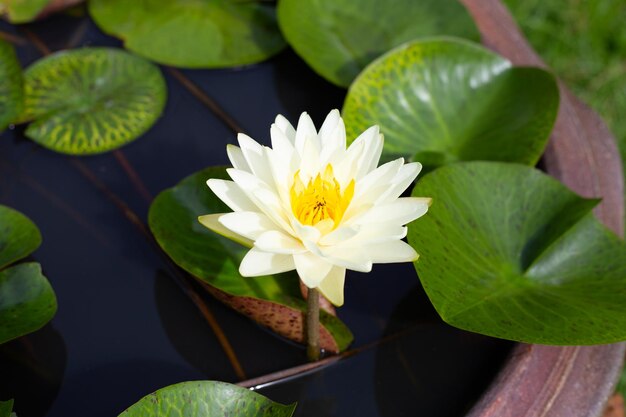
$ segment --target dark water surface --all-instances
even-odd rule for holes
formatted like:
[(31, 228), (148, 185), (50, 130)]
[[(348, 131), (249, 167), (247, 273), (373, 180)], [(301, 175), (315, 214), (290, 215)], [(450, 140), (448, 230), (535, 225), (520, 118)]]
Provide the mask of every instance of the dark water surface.
[[(118, 207), (121, 201), (145, 223), (149, 202), (136, 188), (113, 153), (80, 159), (68, 157), (43, 149), (24, 137), (20, 127), (0, 135), (0, 203), (16, 208), (30, 217), (40, 227), (45, 241), (32, 258), (41, 263), (56, 292), (59, 305), (57, 316), (42, 330), (0, 347), (0, 400), (14, 398), (18, 417), (113, 417), (145, 395), (167, 385), (188, 380), (209, 379), (237, 382), (238, 378), (209, 326), (173, 279), (164, 258)], [(263, 387), (259, 391), (275, 400), (287, 403), (299, 401), (297, 416), (462, 416), (487, 386), (508, 352), (512, 344), (455, 330), (440, 321), (420, 287), (411, 265), (376, 266), (372, 274), (349, 273), (346, 288), (346, 302), (338, 314), (355, 333), (354, 348), (366, 348), (328, 368)], [(268, 62), (234, 70), (182, 71), (229, 114), (246, 132), (259, 141), (269, 144), (269, 126), (278, 112), (295, 122), (300, 112), (308, 110), (318, 125), (329, 110), (341, 107), (345, 91), (333, 87), (314, 74), (289, 50)], [(225, 144), (235, 142), (235, 133), (164, 69), (170, 95), (164, 115), (146, 135), (121, 150), (152, 196), (205, 166), (227, 163)], [(305, 350), (268, 332), (207, 296), (206, 301), (233, 347), (249, 379), (305, 363)], [(119, 46), (119, 42), (103, 34), (86, 18), (58, 17), (24, 27), (39, 35), (52, 50), (62, 49), (74, 38), (79, 44)], [(30, 42), (18, 47), (18, 55), (25, 66), (42, 56)], [(0, 30), (26, 37), (20, 29), (0, 22)]]

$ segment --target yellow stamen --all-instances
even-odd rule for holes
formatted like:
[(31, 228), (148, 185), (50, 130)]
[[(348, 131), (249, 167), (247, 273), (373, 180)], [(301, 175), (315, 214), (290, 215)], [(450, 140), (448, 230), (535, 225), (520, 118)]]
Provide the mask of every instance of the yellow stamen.
[(322, 175), (320, 172), (314, 179), (310, 179), (306, 187), (299, 177), (299, 170), (294, 177), (294, 182), (290, 192), (290, 197), (292, 210), (296, 218), (304, 225), (314, 225), (323, 220), (330, 219), (334, 222), (334, 228), (339, 224), (354, 194), (354, 180), (351, 181), (342, 193), (340, 185), (334, 176), (332, 166), (328, 164)]

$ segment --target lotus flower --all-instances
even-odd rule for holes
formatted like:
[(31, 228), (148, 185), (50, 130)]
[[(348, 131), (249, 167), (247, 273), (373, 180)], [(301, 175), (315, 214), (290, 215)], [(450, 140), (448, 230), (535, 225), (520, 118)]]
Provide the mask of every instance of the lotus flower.
[(332, 110), (318, 132), (306, 112), (301, 115), (296, 129), (280, 114), (270, 129), (272, 148), (263, 146), (244, 134), (238, 134), (239, 147), (228, 145), (227, 152), (233, 167), (226, 170), (233, 180), (209, 179), (207, 185), (234, 212), (201, 216), (199, 222), (216, 232), (251, 247), (241, 262), (239, 271), (243, 276), (252, 277), (296, 270), (303, 283), (310, 288), (318, 288), (323, 295), (337, 307), (343, 304), (346, 269), (369, 273), (374, 263), (414, 262), (419, 256), (414, 249), (402, 240), (407, 234), (406, 224), (425, 214), (431, 202), (430, 198), (400, 197), (421, 171), (421, 163), (406, 163), (400, 158), (377, 167), (383, 147), (383, 137), (377, 125), (367, 129), (347, 149), (344, 123), (337, 110)]

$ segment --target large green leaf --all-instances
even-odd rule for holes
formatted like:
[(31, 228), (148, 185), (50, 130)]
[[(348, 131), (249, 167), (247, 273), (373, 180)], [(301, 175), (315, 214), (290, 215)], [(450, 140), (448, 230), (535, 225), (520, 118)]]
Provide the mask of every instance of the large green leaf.
[(56, 297), (47, 279), (42, 275), (40, 265), (36, 263), (25, 263), (0, 271), (0, 344), (37, 330), (53, 318), (57, 308)]
[[(175, 187), (159, 194), (151, 206), (149, 213), (149, 225), (158, 243), (174, 262), (207, 285), (207, 289), (219, 299), (252, 319), (286, 337), (301, 342), (303, 338), (303, 313), (306, 309), (306, 302), (301, 298), (297, 274), (291, 273), (253, 278), (244, 278), (238, 273), (239, 264), (248, 249), (207, 229), (198, 222), (199, 215), (232, 211), (218, 199), (206, 185), (208, 178), (229, 178), (223, 167), (211, 167), (203, 170), (188, 177)], [(347, 327), (335, 316), (322, 311), (320, 317), (322, 328), (322, 347), (330, 351), (336, 352), (346, 349), (353, 338)]]
[(0, 417), (10, 417), (12, 412), (13, 404), (13, 400), (8, 400), (10, 401), (0, 401)]
[(278, 15), (280, 27), (289, 43), (302, 58), (320, 75), (337, 85), (347, 87), (368, 63), (380, 55), (397, 46), (416, 38), (438, 35), (451, 35), (479, 40), (479, 33), (467, 11), (457, 0), (358, 0), (279, 0)]
[(413, 195), (433, 197), (433, 204), (428, 214), (409, 226), (409, 241), (422, 256), (415, 265), (422, 284), (440, 316), (453, 326), (491, 336), (530, 343), (565, 345), (580, 345), (610, 343), (626, 339), (626, 244), (597, 221), (591, 211), (598, 201), (581, 198), (550, 177), (532, 168), (521, 165), (491, 162), (469, 162), (449, 165), (438, 169), (422, 178), (415, 187)]
[(17, 118), (21, 112), (23, 103), (23, 83), (21, 66), (15, 54), (13, 47), (8, 43), (0, 39), (0, 132), (4, 130), (7, 126)]
[(0, 269), (31, 254), (41, 243), (41, 235), (38, 229), (32, 221), (19, 212), (8, 207), (0, 205)]
[(419, 161), (429, 168), (460, 160), (496, 160), (534, 165), (542, 154), (557, 114), (559, 97), (556, 82), (552, 75), (538, 68), (513, 68), (507, 60), (475, 44), (459, 40), (440, 38), (409, 43), (399, 47), (378, 59), (366, 68), (351, 86), (343, 108), (343, 115), (349, 138), (353, 139), (371, 125), (378, 124), (385, 136), (384, 161), (402, 157)]
[(119, 415), (119, 417), (222, 417), (226, 416), (241, 417), (291, 417), (297, 404), (285, 405), (276, 403), (261, 395), (245, 388), (234, 385), (216, 381), (194, 381), (176, 384), (159, 390), (143, 398), (138, 402)]
[(154, 0), (133, 1), (121, 0), (90, 0), (89, 5), (90, 13), (96, 22), (105, 32), (123, 39), (126, 47), (132, 51), (147, 58), (163, 64), (192, 68), (209, 68), (238, 66), (262, 61), (279, 52), (285, 45), (277, 26), (274, 7), (266, 3), (254, 1), (208, 0), (172, 0), (168, 1)]
[(0, 0), (0, 14), (4, 14), (11, 23), (25, 23), (34, 20), (37, 16), (51, 0)]
[(57, 53), (36, 62), (25, 71), (25, 114), (20, 118), (24, 121), (34, 120), (26, 130), (26, 135), (47, 148), (63, 153), (81, 155), (100, 153), (117, 148), (135, 139), (149, 129), (161, 114), (166, 100), (166, 84), (159, 69), (148, 61), (118, 49), (108, 48), (83, 48)]

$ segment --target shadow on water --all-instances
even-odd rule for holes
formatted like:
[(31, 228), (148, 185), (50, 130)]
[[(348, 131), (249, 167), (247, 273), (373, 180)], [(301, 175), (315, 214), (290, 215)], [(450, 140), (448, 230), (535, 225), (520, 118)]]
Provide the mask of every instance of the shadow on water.
[[(511, 343), (463, 331), (447, 325), (434, 317), (436, 313), (432, 307), (424, 308), (425, 304), (415, 301), (427, 298), (422, 288), (418, 286), (411, 291), (396, 308), (385, 331), (383, 339), (395, 334), (405, 328), (407, 318), (418, 317), (426, 313), (432, 317), (433, 321), (408, 337), (399, 338), (377, 349), (374, 376), (376, 383), (376, 400), (380, 417), (414, 416), (418, 413), (434, 417), (451, 417), (465, 414), (476, 399), (486, 388), (507, 356), (507, 345), (512, 347)], [(459, 386), (466, 387), (461, 391), (457, 390)]]
[(52, 403), (55, 401), (64, 377), (67, 358), (66, 347), (62, 337), (50, 323), (38, 331), (0, 346), (0, 400), (15, 399), (14, 410), (20, 417), (40, 417), (45, 416)]
[(315, 73), (291, 50), (286, 50), (273, 59), (274, 69), (274, 82), (276, 86), (278, 98), (289, 113), (286, 117), (295, 125), (301, 112), (307, 111), (319, 127), (326, 116), (331, 109), (337, 109), (341, 110), (346, 90), (335, 86), (326, 81)]

